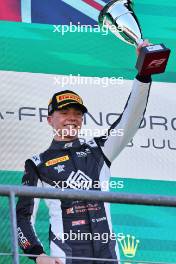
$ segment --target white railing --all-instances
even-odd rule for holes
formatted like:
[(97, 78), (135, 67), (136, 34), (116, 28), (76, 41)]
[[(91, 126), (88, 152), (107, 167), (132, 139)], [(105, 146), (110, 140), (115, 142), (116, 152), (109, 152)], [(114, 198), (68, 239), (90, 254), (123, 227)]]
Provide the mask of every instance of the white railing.
[[(137, 194), (122, 193), (112, 192), (106, 192), (86, 190), (87, 191), (81, 190), (76, 190), (66, 189), (62, 190), (58, 189), (44, 188), (10, 185), (0, 185), (0, 196), (8, 196), (9, 198), (11, 229), (12, 253), (4, 253), (0, 252), (0, 256), (12, 256), (13, 260), (13, 264), (19, 264), (19, 256), (30, 256), (25, 254), (19, 254), (18, 249), (17, 231), (16, 212), (15, 196), (23, 196), (40, 198), (59, 199), (75, 200), (90, 201), (99, 201), (115, 203), (126, 204), (148, 205), (155, 206), (163, 206), (176, 207), (176, 197), (174, 196), (149, 195)], [(101, 261), (112, 262), (113, 260), (85, 258), (73, 258), (73, 259), (96, 260)], [(140, 261), (140, 263), (161, 264), (163, 262), (152, 262)], [(139, 263), (139, 261), (130, 261), (130, 263)], [(120, 260), (121, 263), (128, 262)], [(172, 264), (168, 262), (167, 264)]]

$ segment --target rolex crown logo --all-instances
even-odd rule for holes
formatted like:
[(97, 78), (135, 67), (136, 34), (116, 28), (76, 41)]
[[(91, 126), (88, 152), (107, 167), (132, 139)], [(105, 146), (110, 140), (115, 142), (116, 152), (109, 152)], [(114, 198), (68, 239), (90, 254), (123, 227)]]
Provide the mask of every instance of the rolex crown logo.
[(120, 244), (123, 252), (126, 257), (131, 258), (135, 257), (139, 242), (140, 241), (136, 239), (135, 236), (132, 236), (128, 234), (129, 235), (124, 236), (120, 238), (118, 238), (118, 241)]

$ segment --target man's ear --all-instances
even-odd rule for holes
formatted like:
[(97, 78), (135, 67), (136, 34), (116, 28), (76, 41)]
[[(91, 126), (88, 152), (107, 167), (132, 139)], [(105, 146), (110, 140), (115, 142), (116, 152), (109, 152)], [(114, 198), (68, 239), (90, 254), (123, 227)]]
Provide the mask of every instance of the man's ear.
[(52, 116), (47, 116), (47, 121), (50, 126), (52, 126)]

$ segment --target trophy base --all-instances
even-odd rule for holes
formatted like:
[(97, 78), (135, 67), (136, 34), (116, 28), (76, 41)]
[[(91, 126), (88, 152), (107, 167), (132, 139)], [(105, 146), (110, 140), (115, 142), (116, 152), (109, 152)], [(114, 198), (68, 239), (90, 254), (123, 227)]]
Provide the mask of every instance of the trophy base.
[(166, 48), (163, 44), (159, 44), (157, 45), (153, 45), (141, 48), (140, 55), (139, 53), (138, 59), (136, 64), (136, 68), (137, 68), (140, 75), (147, 75), (163, 73), (165, 71), (166, 67), (169, 57), (170, 53), (170, 49)]

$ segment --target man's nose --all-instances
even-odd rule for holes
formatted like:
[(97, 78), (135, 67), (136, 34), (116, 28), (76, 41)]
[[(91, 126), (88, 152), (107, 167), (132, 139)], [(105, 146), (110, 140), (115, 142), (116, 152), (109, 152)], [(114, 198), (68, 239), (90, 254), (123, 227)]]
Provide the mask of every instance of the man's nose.
[(76, 121), (76, 116), (74, 114), (70, 114), (68, 117), (69, 120), (72, 121)]

